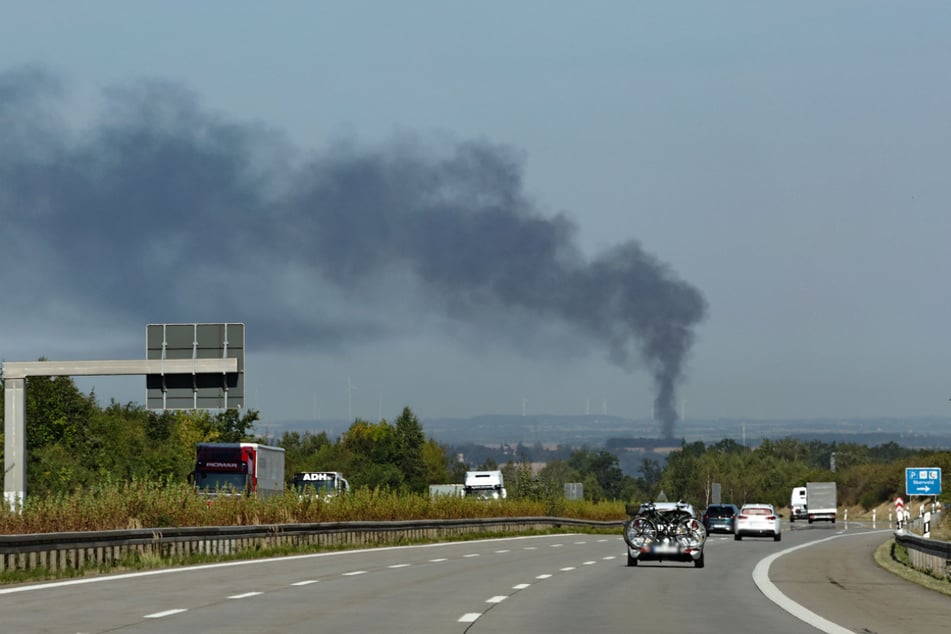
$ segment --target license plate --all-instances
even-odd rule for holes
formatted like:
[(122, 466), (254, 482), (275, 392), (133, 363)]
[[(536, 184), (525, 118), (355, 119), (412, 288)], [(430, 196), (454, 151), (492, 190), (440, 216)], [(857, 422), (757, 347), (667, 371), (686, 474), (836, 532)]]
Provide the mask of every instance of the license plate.
[(673, 554), (678, 552), (678, 546), (671, 544), (659, 544), (654, 547), (654, 553), (665, 554)]

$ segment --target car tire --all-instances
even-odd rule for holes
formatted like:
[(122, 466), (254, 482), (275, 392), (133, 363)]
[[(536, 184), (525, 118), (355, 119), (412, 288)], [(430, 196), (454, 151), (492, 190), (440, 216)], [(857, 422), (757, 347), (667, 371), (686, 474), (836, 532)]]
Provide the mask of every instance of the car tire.
[(781, 539), (781, 533), (776, 533), (773, 538), (775, 542), (776, 541), (780, 541)]
[(736, 533), (734, 535), (734, 539), (735, 541), (739, 541), (742, 540), (742, 536), (740, 534)]
[(638, 562), (638, 558), (634, 557), (629, 553), (627, 555), (627, 565), (628, 567), (632, 567), (637, 566)]
[(702, 568), (706, 565), (704, 560), (705, 554), (701, 553), (700, 557), (694, 561), (695, 568)]

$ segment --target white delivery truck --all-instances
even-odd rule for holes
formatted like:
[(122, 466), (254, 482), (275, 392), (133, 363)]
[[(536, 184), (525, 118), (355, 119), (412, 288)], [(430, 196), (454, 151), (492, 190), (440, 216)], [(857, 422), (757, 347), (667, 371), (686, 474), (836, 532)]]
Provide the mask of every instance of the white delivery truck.
[(319, 471), (317, 472), (300, 472), (293, 475), (292, 484), (295, 490), (302, 496), (309, 495), (322, 497), (328, 499), (348, 493), (351, 485), (341, 472), (331, 471)]
[(793, 522), (799, 519), (807, 519), (808, 516), (807, 511), (808, 506), (807, 487), (804, 486), (800, 487), (793, 487), (790, 500), (790, 521)]
[(835, 524), (837, 517), (837, 491), (836, 482), (810, 482), (806, 483), (807, 495), (807, 519), (810, 524), (816, 521), (829, 521)]
[(507, 493), (504, 486), (503, 475), (500, 470), (492, 470), (490, 471), (468, 471), (465, 478), (464, 491), (466, 497), (478, 497), (486, 499), (503, 499), (507, 497)]

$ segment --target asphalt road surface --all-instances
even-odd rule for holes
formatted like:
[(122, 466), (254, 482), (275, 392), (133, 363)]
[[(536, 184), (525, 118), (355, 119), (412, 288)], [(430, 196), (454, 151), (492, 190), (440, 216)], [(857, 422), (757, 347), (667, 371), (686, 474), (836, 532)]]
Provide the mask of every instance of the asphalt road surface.
[(374, 632), (435, 634), (620, 632), (683, 633), (723, 631), (780, 634), (826, 632), (931, 633), (946, 631), (951, 617), (951, 599), (913, 586), (877, 568), (871, 558), (872, 549), (890, 538), (890, 532), (858, 526), (784, 526), (783, 541), (714, 535), (706, 543), (706, 568), (667, 562), (627, 567), (621, 537), (571, 534), (329, 553), (229, 563), (0, 588), (0, 632), (69, 634), (101, 632), (306, 633)]

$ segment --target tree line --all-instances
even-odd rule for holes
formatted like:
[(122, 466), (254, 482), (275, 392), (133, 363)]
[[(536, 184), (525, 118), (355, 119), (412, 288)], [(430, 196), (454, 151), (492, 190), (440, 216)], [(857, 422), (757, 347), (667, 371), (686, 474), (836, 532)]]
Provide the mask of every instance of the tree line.
[(766, 439), (754, 449), (727, 439), (715, 443), (685, 442), (665, 459), (643, 458), (636, 476), (623, 473), (617, 454), (605, 448), (563, 447), (547, 452), (541, 446), (506, 448), (502, 465), (489, 454), (479, 455), (477, 463), (458, 460), (470, 447), (448, 447), (425, 435), (423, 425), (408, 406), (392, 422), (357, 419), (336, 439), (323, 432), (286, 432), (276, 439), (265, 439), (255, 434), (258, 411), (149, 411), (135, 403), (99, 405), (94, 392), (83, 394), (69, 377), (31, 377), (26, 391), (27, 489), (30, 497), (93, 489), (107, 481), (186, 481), (194, 466), (197, 442), (265, 442), (285, 448), (287, 478), (298, 471), (331, 470), (344, 472), (352, 486), (424, 494), (430, 484), (462, 483), (467, 469), (502, 469), (510, 496), (543, 500), (562, 498), (565, 483), (582, 483), (585, 498), (593, 501), (616, 500), (638, 502), (663, 496), (686, 500), (701, 508), (712, 501), (714, 485), (719, 485), (723, 502), (765, 501), (785, 507), (791, 488), (809, 481), (837, 480), (840, 504), (870, 508), (903, 493), (905, 467), (937, 467), (951, 471), (951, 452), (904, 448), (892, 442), (874, 448), (858, 444)]

